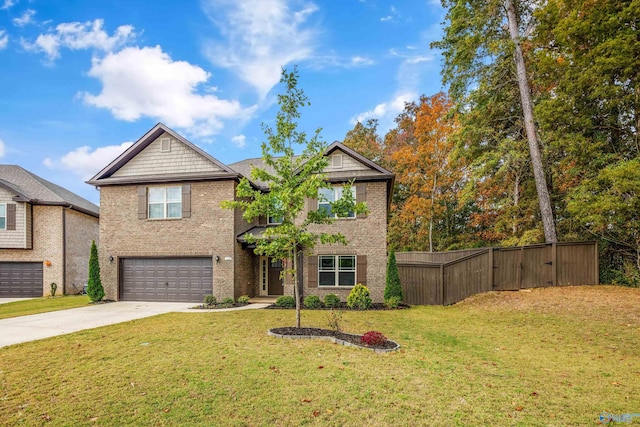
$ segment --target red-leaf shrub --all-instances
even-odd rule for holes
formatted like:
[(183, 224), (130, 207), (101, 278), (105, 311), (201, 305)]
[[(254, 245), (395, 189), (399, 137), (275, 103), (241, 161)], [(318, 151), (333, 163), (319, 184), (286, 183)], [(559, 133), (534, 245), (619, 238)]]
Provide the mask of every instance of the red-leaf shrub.
[(365, 344), (371, 346), (375, 346), (382, 345), (388, 340), (382, 333), (375, 331), (369, 331), (362, 335), (361, 342)]

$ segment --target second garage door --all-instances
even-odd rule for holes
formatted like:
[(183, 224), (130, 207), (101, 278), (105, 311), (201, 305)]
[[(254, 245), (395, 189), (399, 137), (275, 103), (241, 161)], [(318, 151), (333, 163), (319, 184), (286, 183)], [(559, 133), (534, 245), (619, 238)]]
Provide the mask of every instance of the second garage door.
[(132, 301), (196, 302), (202, 302), (205, 295), (212, 294), (213, 282), (212, 262), (211, 258), (126, 258), (121, 260), (121, 299)]
[(41, 262), (0, 262), (0, 297), (9, 298), (34, 297), (43, 297), (43, 271)]

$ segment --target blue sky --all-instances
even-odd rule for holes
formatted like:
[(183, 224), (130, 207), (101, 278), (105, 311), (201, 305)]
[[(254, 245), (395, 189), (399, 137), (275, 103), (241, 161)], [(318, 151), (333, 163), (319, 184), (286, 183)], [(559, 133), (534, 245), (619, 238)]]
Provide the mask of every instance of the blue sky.
[(381, 135), (391, 128), (405, 101), (416, 100), (422, 94), (431, 95), (441, 90), (440, 57), (428, 44), (440, 37), (444, 12), (437, 1), (332, 0), (318, 1), (252, 0), (151, 1), (135, 0), (0, 0), (0, 163), (17, 164), (98, 204), (100, 194), (85, 182), (152, 127), (161, 121), (224, 163), (260, 156), (260, 145), (264, 138), (261, 123), (272, 124), (277, 110), (276, 97), (281, 68), (298, 64), (300, 83), (312, 105), (302, 110), (301, 129), (311, 132), (320, 126), (324, 141), (341, 140), (359, 119), (378, 118)]

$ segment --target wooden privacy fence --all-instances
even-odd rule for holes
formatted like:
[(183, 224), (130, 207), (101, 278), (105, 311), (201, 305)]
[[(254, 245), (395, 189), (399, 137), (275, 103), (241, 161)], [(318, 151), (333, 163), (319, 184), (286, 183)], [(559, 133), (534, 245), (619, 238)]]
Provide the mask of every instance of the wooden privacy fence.
[(497, 290), (515, 290), (538, 287), (598, 284), (599, 280), (597, 241), (544, 244), (508, 248), (496, 247), (443, 252), (397, 252), (396, 257), (405, 303), (415, 305), (448, 305), (453, 304), (475, 294)]

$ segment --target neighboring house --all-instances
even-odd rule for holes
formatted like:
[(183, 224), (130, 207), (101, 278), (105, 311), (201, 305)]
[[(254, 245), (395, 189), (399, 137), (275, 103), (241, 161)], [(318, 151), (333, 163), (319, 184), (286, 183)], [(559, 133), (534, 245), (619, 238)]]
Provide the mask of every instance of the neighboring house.
[[(245, 238), (247, 232), (258, 236), (273, 218), (251, 224), (243, 220), (242, 212), (220, 208), (221, 201), (235, 199), (236, 186), (243, 176), (250, 178), (251, 165), (262, 167), (261, 158), (225, 165), (162, 124), (158, 124), (88, 182), (100, 188), (101, 195), (100, 252), (101, 275), (107, 298), (121, 300), (177, 301), (200, 302), (206, 294), (213, 294), (219, 299), (227, 297), (293, 294), (293, 286), (284, 284), (279, 276), (282, 269), (281, 260), (257, 256)], [(303, 285), (303, 295), (336, 293), (344, 300), (355, 283), (364, 283), (371, 289), (373, 300), (382, 301), (385, 283), (387, 214), (393, 186), (393, 174), (336, 141), (326, 149), (331, 162), (325, 171), (334, 188), (326, 197), (338, 197), (345, 183), (353, 179), (357, 201), (366, 201), (369, 211), (367, 215), (337, 220), (326, 230), (345, 234), (349, 245), (319, 245), (311, 256), (304, 257), (300, 274)], [(308, 209), (318, 209), (318, 199), (308, 199)], [(264, 183), (252, 182), (255, 187), (267, 191)]]
[(43, 179), (16, 165), (0, 165), (0, 297), (39, 297), (50, 294), (51, 283), (57, 283), (57, 295), (81, 293), (88, 278), (88, 264), (92, 239), (98, 241), (98, 228), (99, 208), (91, 202), (57, 185)]

